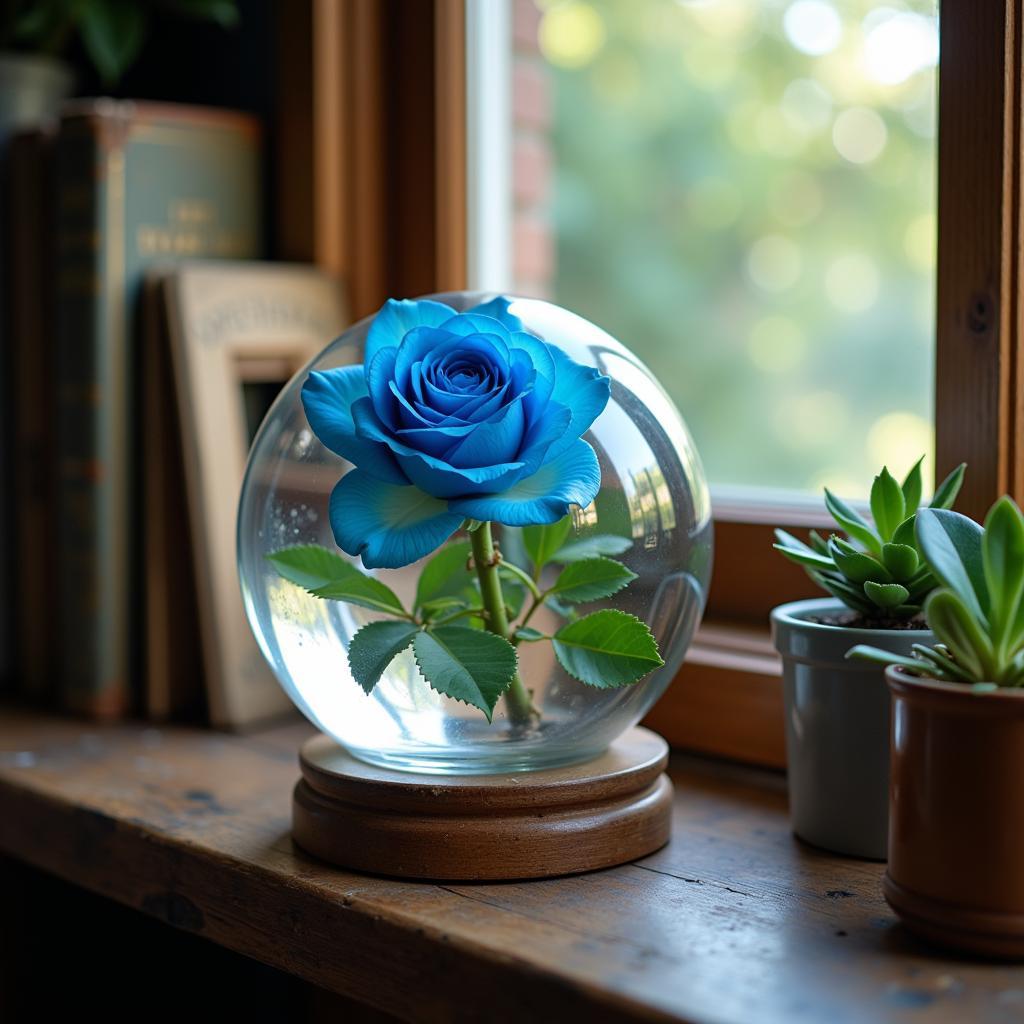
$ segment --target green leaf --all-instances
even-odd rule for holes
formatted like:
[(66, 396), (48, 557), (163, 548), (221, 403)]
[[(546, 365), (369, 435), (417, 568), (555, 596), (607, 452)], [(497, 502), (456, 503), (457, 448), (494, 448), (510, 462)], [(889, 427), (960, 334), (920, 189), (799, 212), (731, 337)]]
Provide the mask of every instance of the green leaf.
[(835, 570), (835, 565), (832, 559), (818, 554), (807, 548), (800, 549), (777, 543), (772, 546), (794, 563), (822, 570)]
[(890, 541), (896, 529), (906, 517), (905, 501), (899, 484), (884, 466), (873, 482), (870, 497), (870, 505), (877, 530), (883, 541)]
[(569, 674), (589, 685), (601, 688), (615, 688), (635, 682), (654, 669), (664, 664), (658, 652), (657, 644), (647, 625), (633, 616), (618, 610), (604, 609), (562, 626), (554, 635), (553, 644), (558, 661)]
[(927, 666), (919, 660), (868, 645), (855, 645), (845, 655), (845, 659), (869, 661), (885, 665), (896, 665), (917, 673), (921, 673), (927, 670)]
[(633, 543), (631, 539), (611, 534), (594, 536), (570, 542), (557, 550), (551, 557), (551, 561), (563, 564), (600, 556), (614, 556), (622, 554), (631, 548)]
[(916, 515), (911, 515), (900, 524), (894, 532), (892, 542), (896, 544), (900, 544), (916, 548), (915, 526), (916, 520)]
[(902, 491), (905, 508), (905, 516), (912, 516), (919, 507), (922, 495), (922, 482), (921, 465), (925, 456), (922, 455), (908, 473), (902, 484)]
[(847, 534), (857, 540), (869, 550), (880, 556), (881, 552), (881, 541), (870, 526), (858, 512), (841, 499), (834, 495), (826, 488), (825, 493), (825, 500), (826, 508)]
[(127, 3), (122, 0), (90, 0), (79, 6), (79, 23), (83, 44), (105, 85), (114, 85), (137, 57), (144, 39), (147, 18), (144, 4)]
[(909, 596), (908, 588), (896, 583), (879, 583), (868, 581), (864, 583), (865, 594), (878, 607), (887, 610), (897, 609), (906, 602)]
[(571, 516), (566, 516), (552, 524), (527, 526), (522, 529), (523, 544), (535, 570), (538, 571), (550, 561), (552, 557), (565, 543), (571, 529)]
[(926, 618), (935, 635), (950, 651), (957, 664), (963, 668), (974, 681), (992, 681), (994, 653), (991, 644), (968, 605), (952, 590), (940, 589), (932, 594), (926, 605)]
[(917, 571), (919, 566), (919, 559), (916, 549), (912, 546), (896, 542), (883, 545), (882, 558), (885, 565), (895, 580), (899, 582), (905, 582), (911, 579)]
[(443, 546), (426, 564), (421, 571), (417, 587), (414, 607), (419, 608), (425, 604), (438, 598), (455, 596), (464, 588), (471, 578), (467, 565), (471, 554), (471, 541), (461, 540)]
[(404, 615), (405, 611), (397, 595), (380, 581), (365, 575), (338, 555), (316, 545), (299, 545), (280, 550), (266, 556), (281, 576), (319, 598), (342, 601), (390, 614)]
[(427, 632), (418, 632), (413, 643), (414, 656), (421, 673), (435, 691), (481, 709), (490, 722), (497, 701), (510, 684), (517, 668), (516, 650), (504, 639), (489, 632), (465, 626), (452, 624), (437, 627)]
[(936, 676), (962, 682), (970, 682), (970, 676), (945, 653), (946, 648), (940, 650), (935, 647), (929, 647), (919, 644), (914, 644), (911, 649), (922, 659), (928, 662)]
[(356, 632), (350, 642), (348, 650), (349, 666), (355, 679), (367, 694), (371, 693), (383, 673), (395, 657), (409, 646), (419, 630), (415, 624), (405, 621), (379, 621), (368, 624)]
[(635, 574), (619, 562), (605, 557), (598, 557), (569, 564), (559, 575), (549, 592), (563, 601), (571, 603), (580, 603), (611, 596), (624, 588), (633, 580), (637, 578)]
[[(827, 542), (816, 530), (809, 530), (810, 545), (813, 551), (819, 554), (827, 555), (828, 551)], [(776, 531), (776, 535), (784, 531)]]
[(418, 610), (425, 621), (438, 617), (443, 613), (464, 609), (467, 607), (467, 603), (457, 597), (443, 597), (425, 602)]
[(936, 490), (929, 507), (935, 509), (948, 509), (952, 507), (961, 488), (966, 467), (966, 463), (960, 463), (945, 479)]
[(515, 631), (515, 639), (524, 642), (535, 642), (546, 639), (545, 634), (531, 627), (521, 627)]
[(239, 21), (239, 14), (234, 0), (174, 0), (173, 7), (182, 14), (192, 18), (212, 21), (224, 28), (231, 28), (237, 25)]
[(864, 594), (862, 588), (856, 588), (841, 577), (836, 574), (828, 574), (808, 569), (808, 573), (815, 583), (854, 610), (866, 614), (872, 614), (876, 609)]
[(953, 511), (928, 508), (918, 512), (916, 531), (918, 547), (932, 572), (944, 586), (957, 593), (978, 619), (984, 621), (989, 607), (989, 601), (982, 555), (982, 528), (969, 518)]
[(1002, 651), (1009, 632), (1013, 629), (1024, 586), (1024, 518), (1011, 498), (1004, 496), (995, 503), (986, 518), (982, 538), (982, 557), (990, 604), (990, 616), (992, 638), (997, 648)]
[(873, 557), (857, 550), (834, 535), (829, 542), (829, 551), (836, 566), (845, 577), (855, 583), (863, 583), (869, 581), (884, 583), (891, 582), (892, 578), (886, 567)]
[(501, 579), (502, 592), (507, 611), (508, 618), (511, 620), (517, 617), (521, 611), (526, 598), (527, 591), (520, 579), (512, 573), (504, 572), (499, 568), (499, 575)]

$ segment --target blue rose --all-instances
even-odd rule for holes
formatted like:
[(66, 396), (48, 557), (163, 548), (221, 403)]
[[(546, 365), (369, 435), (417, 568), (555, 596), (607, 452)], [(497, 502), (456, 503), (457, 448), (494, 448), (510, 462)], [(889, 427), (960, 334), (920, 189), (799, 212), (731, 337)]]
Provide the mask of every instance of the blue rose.
[(573, 505), (587, 506), (599, 492), (600, 472), (595, 452), (581, 437), (607, 405), (610, 381), (595, 369), (576, 363), (557, 347), (525, 331), (504, 297), (460, 313), (437, 301), (387, 301), (368, 331), (364, 365), (309, 373), (301, 394), (310, 426), (325, 446), (355, 465), (334, 488), (328, 509), (337, 545), (370, 568), (407, 565), (436, 549), (468, 518), (517, 526), (555, 522)]

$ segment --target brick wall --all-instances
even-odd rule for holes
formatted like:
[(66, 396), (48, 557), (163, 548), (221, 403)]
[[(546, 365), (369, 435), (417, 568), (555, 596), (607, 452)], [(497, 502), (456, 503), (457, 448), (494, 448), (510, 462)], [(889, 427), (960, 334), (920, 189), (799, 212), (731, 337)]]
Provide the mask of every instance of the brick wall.
[(512, 0), (513, 34), (512, 78), (513, 240), (513, 270), (515, 291), (524, 295), (551, 298), (556, 266), (556, 248), (551, 216), (553, 193), (553, 151), (550, 139), (553, 111), (552, 82), (538, 45), (540, 13), (533, 0)]

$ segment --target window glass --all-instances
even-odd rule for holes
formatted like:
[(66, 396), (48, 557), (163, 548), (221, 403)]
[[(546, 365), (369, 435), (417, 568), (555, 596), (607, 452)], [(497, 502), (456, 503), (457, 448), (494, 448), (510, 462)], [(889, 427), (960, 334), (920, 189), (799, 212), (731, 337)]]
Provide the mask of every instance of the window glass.
[(658, 375), (689, 421), (712, 483), (816, 491), (824, 484), (854, 496), (866, 494), (873, 473), (883, 462), (900, 472), (933, 446), (932, 420), (935, 245), (935, 102), (938, 41), (936, 7), (927, 0), (642, 0), (512, 0), (513, 270), (519, 290), (551, 298), (599, 323), (636, 351)]

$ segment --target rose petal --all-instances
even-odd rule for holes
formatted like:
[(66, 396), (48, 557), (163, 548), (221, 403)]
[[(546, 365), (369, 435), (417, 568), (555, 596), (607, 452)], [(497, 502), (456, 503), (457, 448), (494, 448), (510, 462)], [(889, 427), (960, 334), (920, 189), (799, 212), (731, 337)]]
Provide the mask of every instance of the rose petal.
[(506, 488), (523, 474), (523, 464), (518, 461), (477, 468), (456, 468), (441, 459), (433, 457), (406, 444), (386, 432), (377, 418), (369, 398), (363, 398), (352, 404), (352, 413), (358, 436), (385, 443), (395, 456), (399, 466), (410, 481), (436, 497), (447, 498), (457, 495), (488, 493)]
[(585, 507), (594, 500), (600, 487), (600, 470), (595, 452), (586, 442), (576, 439), (571, 446), (554, 459), (545, 463), (532, 475), (522, 479), (501, 493), (457, 498), (449, 502), (450, 509), (467, 517), (485, 521), (494, 521), (513, 526), (537, 525), (555, 522), (567, 514), (572, 504)]
[(380, 349), (389, 346), (398, 347), (408, 332), (419, 326), (436, 327), (453, 316), (454, 310), (442, 303), (431, 300), (398, 300), (388, 299), (374, 319), (368, 332), (365, 345), (364, 364), (369, 365)]
[(456, 468), (476, 467), (516, 461), (523, 439), (525, 424), (525, 416), (521, 399), (517, 399), (500, 410), (494, 417), (477, 425), (466, 437), (450, 447), (444, 456), (445, 460)]
[(362, 366), (351, 366), (331, 370), (311, 372), (302, 386), (301, 398), (307, 419), (314, 433), (327, 448), (375, 476), (393, 483), (408, 483), (388, 447), (379, 442), (357, 437), (351, 411), (354, 400), (366, 398), (366, 384)]
[(523, 324), (519, 317), (510, 312), (510, 300), (504, 296), (498, 296), (466, 311), (466, 315), (470, 314), (485, 315), (498, 320), (511, 332), (523, 331)]
[(341, 478), (330, 496), (329, 516), (336, 543), (348, 554), (360, 557), (367, 568), (396, 568), (407, 565), (429, 554), (444, 543), (462, 524), (464, 517), (449, 510), (446, 503), (430, 496), (412, 485), (397, 486), (374, 478), (360, 469), (354, 469)]
[(553, 458), (569, 448), (575, 439), (581, 437), (603, 411), (609, 399), (610, 391), (610, 380), (595, 368), (577, 363), (554, 345), (548, 347), (555, 363), (555, 385), (551, 398), (570, 408), (573, 417), (564, 436), (553, 444), (548, 454), (548, 458)]

